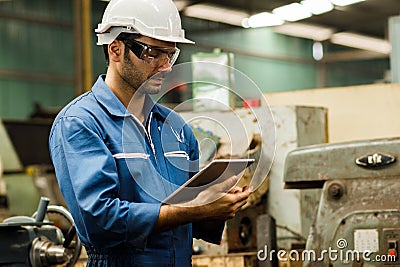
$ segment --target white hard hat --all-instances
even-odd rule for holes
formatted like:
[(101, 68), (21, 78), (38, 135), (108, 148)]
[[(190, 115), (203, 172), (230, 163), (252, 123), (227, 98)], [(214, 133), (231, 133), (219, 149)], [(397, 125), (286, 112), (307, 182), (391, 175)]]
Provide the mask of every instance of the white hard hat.
[(110, 44), (121, 32), (132, 33), (136, 33), (156, 39), (169, 42), (184, 43), (195, 43), (185, 38), (184, 31), (181, 26), (181, 20), (177, 9), (172, 0), (111, 0), (108, 5), (103, 15), (102, 21), (95, 30), (98, 38), (97, 45)]

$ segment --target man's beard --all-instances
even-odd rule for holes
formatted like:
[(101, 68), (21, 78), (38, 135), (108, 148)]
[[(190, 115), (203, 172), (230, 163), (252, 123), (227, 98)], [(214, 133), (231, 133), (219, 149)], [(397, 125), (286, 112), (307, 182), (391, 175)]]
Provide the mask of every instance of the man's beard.
[(159, 94), (162, 88), (162, 84), (165, 78), (166, 73), (163, 72), (159, 72), (150, 77), (139, 87), (138, 92), (145, 94)]
[(144, 73), (141, 70), (129, 57), (129, 51), (126, 51), (124, 58), (124, 65), (122, 71), (122, 77), (125, 82), (132, 88), (137, 92), (143, 94), (156, 94), (160, 92), (162, 83), (165, 78), (166, 73), (164, 72), (152, 73), (148, 76)]

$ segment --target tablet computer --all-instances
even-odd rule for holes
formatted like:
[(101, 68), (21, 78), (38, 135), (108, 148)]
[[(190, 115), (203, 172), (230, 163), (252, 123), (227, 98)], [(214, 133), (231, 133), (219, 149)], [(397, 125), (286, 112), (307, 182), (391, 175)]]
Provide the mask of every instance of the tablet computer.
[(193, 199), (203, 190), (210, 185), (220, 183), (233, 176), (238, 175), (244, 171), (250, 165), (255, 162), (255, 159), (214, 159), (203, 168), (196, 174), (182, 185), (163, 201), (165, 203), (172, 203), (170, 204), (186, 202)]

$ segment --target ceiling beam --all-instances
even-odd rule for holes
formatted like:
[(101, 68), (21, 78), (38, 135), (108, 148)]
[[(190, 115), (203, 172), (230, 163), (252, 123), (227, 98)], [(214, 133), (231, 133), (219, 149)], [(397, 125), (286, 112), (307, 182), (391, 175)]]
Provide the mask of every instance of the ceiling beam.
[(324, 58), (320, 61), (325, 63), (338, 62), (348, 61), (361, 60), (366, 60), (377, 59), (386, 58), (390, 57), (386, 54), (384, 54), (376, 52), (361, 50), (350, 50), (352, 51), (334, 52), (324, 54)]

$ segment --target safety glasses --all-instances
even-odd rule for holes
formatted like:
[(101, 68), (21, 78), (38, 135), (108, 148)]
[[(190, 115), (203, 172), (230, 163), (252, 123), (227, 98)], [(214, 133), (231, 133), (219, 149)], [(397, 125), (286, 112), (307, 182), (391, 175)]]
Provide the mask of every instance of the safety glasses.
[(123, 42), (136, 56), (144, 61), (154, 67), (159, 67), (164, 65), (168, 62), (171, 67), (178, 58), (180, 50), (175, 47), (170, 47), (152, 46), (135, 40), (118, 37), (117, 39)]

